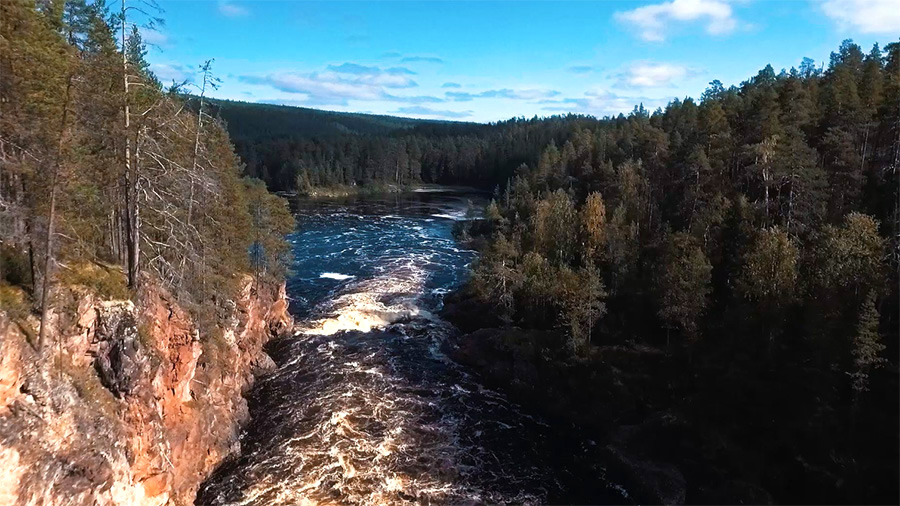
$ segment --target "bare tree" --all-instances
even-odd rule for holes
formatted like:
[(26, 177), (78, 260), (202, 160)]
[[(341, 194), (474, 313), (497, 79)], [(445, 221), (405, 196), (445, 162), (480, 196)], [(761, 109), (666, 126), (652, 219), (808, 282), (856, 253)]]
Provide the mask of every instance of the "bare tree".
[(202, 82), (197, 117), (197, 123), (190, 177), (191, 179), (188, 207), (187, 222), (188, 227), (190, 227), (193, 213), (194, 193), (195, 188), (194, 177), (198, 170), (198, 158), (201, 142), (201, 133), (203, 126), (204, 107), (206, 90), (208, 86), (215, 90), (221, 81), (217, 78), (213, 76), (211, 68), (215, 59), (208, 59), (200, 67), (203, 78)]
[(134, 28), (136, 24), (127, 22), (129, 12), (134, 11), (146, 17), (147, 21), (143, 26), (152, 29), (157, 25), (163, 23), (162, 19), (149, 13), (148, 9), (161, 14), (161, 8), (152, 0), (140, 0), (136, 5), (128, 5), (125, 0), (121, 0), (120, 18), (123, 83), (123, 103), (125, 147), (124, 153), (125, 211), (126, 246), (127, 254), (126, 261), (129, 287), (135, 288), (139, 281), (140, 243), (139, 173), (137, 173), (132, 153), (131, 98), (130, 88), (134, 79), (136, 84), (140, 82), (140, 76), (133, 74), (133, 62), (129, 62), (127, 32), (128, 25)]
[(41, 316), (38, 343), (38, 350), (44, 350), (48, 326), (51, 277), (55, 259), (53, 254), (56, 219), (56, 206), (60, 174), (63, 158), (63, 150), (66, 134), (69, 111), (69, 107), (74, 77), (71, 73), (68, 77), (62, 111), (55, 155), (51, 172), (50, 197), (48, 219), (45, 242), (45, 258), (41, 292)]

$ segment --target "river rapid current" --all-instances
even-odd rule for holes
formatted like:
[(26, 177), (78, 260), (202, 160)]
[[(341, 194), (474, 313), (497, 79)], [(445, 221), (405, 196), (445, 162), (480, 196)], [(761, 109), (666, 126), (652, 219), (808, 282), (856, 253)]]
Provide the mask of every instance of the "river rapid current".
[(297, 323), (292, 336), (273, 342), (269, 350), (278, 365), (276, 372), (259, 380), (250, 394), (251, 421), (241, 437), (241, 453), (223, 464), (201, 489), (197, 503), (211, 505), (404, 504), (513, 504), (629, 502), (621, 489), (605, 479), (594, 442), (579, 437), (572, 427), (553, 425), (480, 384), (477, 378), (442, 354), (441, 343), (456, 330), (436, 316), (444, 294), (463, 283), (476, 254), (453, 240), (452, 228), (471, 208), (484, 204), (475, 196), (449, 191), (421, 192), (400, 196), (301, 203), (298, 209), (298, 232), (290, 237), (294, 253), (293, 271), (287, 289)]

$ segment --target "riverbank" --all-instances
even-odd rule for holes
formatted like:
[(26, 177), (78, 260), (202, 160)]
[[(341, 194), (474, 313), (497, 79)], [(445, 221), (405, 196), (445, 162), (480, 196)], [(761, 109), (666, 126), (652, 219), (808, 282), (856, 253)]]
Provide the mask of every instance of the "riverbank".
[(298, 192), (294, 195), (301, 197), (316, 198), (337, 198), (358, 196), (373, 195), (395, 194), (410, 191), (414, 188), (414, 186), (378, 183), (363, 185), (336, 185), (320, 187), (311, 187)]
[[(249, 275), (217, 329), (205, 329), (203, 340), (196, 322), (167, 291), (147, 280), (136, 296), (115, 298), (82, 284), (62, 285), (56, 291), (50, 318), (50, 351), (40, 354), (33, 348), (38, 323), (33, 315), (0, 310), (0, 469), (0, 504), (45, 504), (145, 505), (192, 504), (199, 485), (226, 456), (238, 451), (240, 427), (248, 421), (247, 403), (243, 396), (258, 375), (270, 371), (274, 364), (262, 349), (266, 341), (291, 327), (284, 287), (254, 290)], [(92, 278), (125, 278), (121, 271), (95, 268)]]
[(451, 186), (432, 184), (408, 184), (402, 185), (383, 183), (374, 183), (363, 185), (338, 185), (311, 187), (303, 191), (291, 192), (278, 192), (282, 197), (325, 198), (343, 198), (363, 196), (373, 196), (415, 193), (445, 193), (449, 192), (468, 193), (477, 195), (489, 193), (485, 190), (471, 187), (459, 186)]

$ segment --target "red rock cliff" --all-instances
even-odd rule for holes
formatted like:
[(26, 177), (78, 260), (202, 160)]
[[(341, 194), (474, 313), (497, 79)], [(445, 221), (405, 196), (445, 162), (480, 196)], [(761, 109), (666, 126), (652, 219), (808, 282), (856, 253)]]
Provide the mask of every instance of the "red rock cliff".
[(0, 309), (0, 504), (93, 505), (181, 505), (193, 503), (198, 487), (218, 463), (237, 448), (240, 427), (249, 417), (244, 394), (257, 375), (275, 366), (263, 350), (264, 343), (292, 325), (283, 288), (252, 294), (250, 278), (245, 278), (241, 294), (217, 320), (225, 323), (201, 333), (188, 313), (164, 290), (150, 285), (142, 290), (136, 302), (103, 300), (76, 288), (65, 289), (52, 316), (52, 350), (40, 355), (32, 348), (38, 324), (34, 318), (14, 320)]

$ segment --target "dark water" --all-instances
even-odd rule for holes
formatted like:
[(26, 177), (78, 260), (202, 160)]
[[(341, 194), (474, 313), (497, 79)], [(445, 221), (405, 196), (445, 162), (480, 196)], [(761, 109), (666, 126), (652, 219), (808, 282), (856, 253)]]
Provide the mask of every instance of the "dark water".
[(454, 223), (465, 216), (469, 203), (483, 204), (470, 195), (425, 192), (402, 197), (305, 204), (299, 210), (299, 232), (292, 237), (296, 261), (288, 289), (297, 323), (294, 336), (275, 343), (271, 351), (280, 368), (274, 374), (258, 382), (250, 398), (252, 421), (241, 439), (242, 454), (223, 465), (204, 485), (197, 500), (201, 504), (267, 505), (344, 504), (451, 504), (620, 503), (628, 500), (606, 480), (593, 442), (580, 438), (568, 427), (551, 426), (486, 387), (440, 352), (440, 344), (454, 329), (434, 316), (445, 293), (463, 282), (475, 255), (455, 242), (451, 234)]

